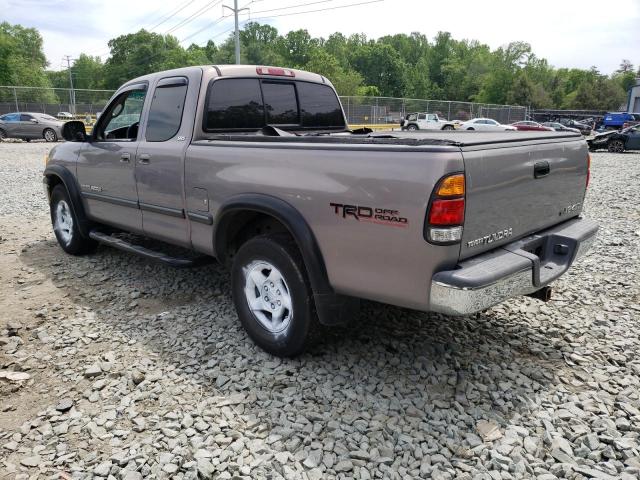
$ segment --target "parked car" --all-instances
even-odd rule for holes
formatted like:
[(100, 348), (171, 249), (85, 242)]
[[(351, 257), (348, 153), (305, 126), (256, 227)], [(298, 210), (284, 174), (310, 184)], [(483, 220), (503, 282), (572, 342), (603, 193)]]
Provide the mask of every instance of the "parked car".
[(562, 275), (593, 243), (598, 226), (580, 215), (589, 177), (588, 147), (581, 137), (562, 136), (554, 132), (533, 132), (522, 140), (508, 132), (480, 132), (466, 135), (441, 131), (351, 133), (333, 86), (323, 76), (293, 69), (241, 65), (208, 65), (155, 73), (129, 81), (117, 90), (91, 134), (86, 134), (83, 122), (66, 122), (64, 142), (51, 149), (44, 175), (54, 233), (63, 251), (75, 255), (90, 252), (100, 243), (180, 267), (194, 266), (202, 261), (140, 246), (117, 232), (131, 232), (184, 247), (230, 267), (232, 297), (240, 322), (258, 345), (275, 355), (290, 356), (301, 353), (321, 325), (337, 325), (352, 319), (360, 298), (453, 315), (468, 315), (524, 293), (548, 300), (550, 283)]
[(29, 141), (32, 139), (44, 139), (49, 142), (54, 142), (62, 137), (62, 130), (63, 122), (47, 114), (27, 112), (19, 112), (15, 113), (11, 113), (0, 116), (0, 139), (9, 138), (18, 138)]
[(504, 125), (492, 119), (486, 118), (475, 118), (468, 121), (462, 123), (460, 126), (461, 129), (471, 131), (477, 130), (478, 131), (517, 131), (516, 127), (509, 125)]
[(545, 122), (541, 124), (544, 125), (542, 126), (548, 127), (556, 131), (560, 131), (576, 133), (581, 133), (579, 129), (565, 126), (558, 122)]
[(550, 127), (545, 126), (537, 122), (531, 121), (521, 121), (510, 124), (520, 131), (554, 131), (554, 129)]
[(580, 131), (584, 135), (591, 135), (592, 131), (592, 126), (581, 122), (579, 122), (569, 118), (561, 118), (557, 122), (567, 127), (576, 129)]
[(414, 131), (419, 130), (454, 130), (456, 126), (454, 122), (451, 122), (444, 119), (440, 119), (437, 114), (421, 113), (410, 113), (405, 116), (405, 118), (401, 119), (400, 124), (402, 130)]
[(69, 119), (73, 119), (73, 115), (69, 112), (58, 112), (56, 116), (57, 118), (65, 120)]
[(622, 112), (607, 112), (603, 117), (601, 125), (604, 130), (619, 130), (623, 128), (625, 122), (635, 122), (636, 119), (632, 113)]
[(596, 134), (596, 136), (587, 140), (590, 150), (593, 151), (600, 149), (606, 149), (610, 152), (622, 153), (626, 150), (640, 150), (640, 125), (636, 125), (620, 131), (612, 131)]

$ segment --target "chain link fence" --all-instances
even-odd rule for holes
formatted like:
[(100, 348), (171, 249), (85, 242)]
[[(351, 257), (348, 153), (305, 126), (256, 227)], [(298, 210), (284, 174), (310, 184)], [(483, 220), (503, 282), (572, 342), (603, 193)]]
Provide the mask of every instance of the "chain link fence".
[(15, 112), (32, 112), (45, 113), (55, 116), (61, 112), (67, 112), (79, 116), (90, 115), (94, 116), (98, 112), (102, 111), (113, 92), (112, 90), (95, 90), (55, 88), (23, 87), (19, 86), (0, 86), (0, 114)]
[[(477, 117), (489, 117), (501, 123), (510, 123), (528, 118), (527, 107), (518, 106), (500, 105), (466, 102), (384, 97), (342, 96), (341, 99), (349, 124), (355, 125), (396, 124), (407, 114), (412, 112), (435, 113), (444, 119), (465, 121)], [(115, 91), (109, 90), (96, 90), (7, 86), (0, 86), (0, 114), (19, 111), (47, 113), (54, 116), (61, 112), (68, 112), (76, 116), (95, 115), (103, 110), (108, 100)]]
[(418, 99), (383, 97), (342, 96), (341, 99), (349, 124), (397, 124), (406, 114), (415, 112), (428, 113), (435, 113), (442, 119), (466, 121), (473, 118), (482, 117), (490, 118), (505, 124), (527, 119), (528, 115), (527, 108), (520, 106), (501, 105), (465, 102)]

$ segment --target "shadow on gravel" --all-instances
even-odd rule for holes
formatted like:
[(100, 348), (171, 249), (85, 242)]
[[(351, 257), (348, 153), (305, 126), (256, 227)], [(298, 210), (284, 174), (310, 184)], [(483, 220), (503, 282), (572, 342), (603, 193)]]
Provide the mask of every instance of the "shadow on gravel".
[[(360, 315), (351, 325), (329, 332), (324, 342), (296, 360), (282, 360), (269, 356), (257, 348), (241, 329), (233, 308), (226, 269), (216, 265), (190, 270), (176, 270), (115, 250), (101, 247), (96, 254), (85, 257), (72, 257), (64, 254), (53, 240), (32, 242), (19, 256), (26, 265), (41, 272), (75, 304), (95, 311), (98, 322), (134, 339), (159, 356), (159, 360), (202, 386), (204, 393), (213, 396), (252, 391), (256, 394), (256, 400), (244, 406), (244, 414), (270, 418), (274, 429), (286, 405), (294, 404), (300, 412), (315, 412), (327, 422), (333, 420), (357, 429), (356, 418), (379, 419), (384, 424), (378, 433), (388, 440), (400, 435), (393, 425), (410, 422), (412, 434), (418, 431), (421, 436), (442, 436), (463, 443), (479, 419), (492, 419), (505, 426), (528, 414), (535, 396), (545, 391), (562, 359), (547, 332), (529, 325), (526, 315), (513, 310), (508, 313), (499, 310), (466, 318), (454, 318), (365, 302)], [(563, 342), (559, 334), (554, 341)]]

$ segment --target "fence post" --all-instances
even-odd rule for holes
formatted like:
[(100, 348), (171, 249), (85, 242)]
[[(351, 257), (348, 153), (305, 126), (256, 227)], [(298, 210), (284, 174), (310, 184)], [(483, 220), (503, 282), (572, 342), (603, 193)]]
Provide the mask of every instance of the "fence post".
[(14, 97), (16, 107), (16, 111), (17, 113), (20, 109), (19, 110), (17, 95), (16, 88), (14, 87), (13, 89)]
[(447, 120), (451, 120), (451, 101), (449, 101), (448, 104), (448, 113)]

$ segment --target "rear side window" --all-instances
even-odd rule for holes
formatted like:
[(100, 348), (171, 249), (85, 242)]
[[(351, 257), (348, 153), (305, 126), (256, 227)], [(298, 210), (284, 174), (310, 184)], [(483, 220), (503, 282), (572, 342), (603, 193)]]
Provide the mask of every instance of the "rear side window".
[(345, 123), (341, 107), (337, 97), (333, 89), (325, 85), (302, 82), (297, 83), (301, 114), (301, 123), (303, 127), (325, 128), (336, 127), (345, 127)]
[(262, 90), (267, 120), (267, 124), (279, 124), (283, 125), (290, 124), (300, 124), (299, 119), (295, 88), (292, 83), (280, 83), (262, 82)]
[(162, 142), (173, 138), (177, 133), (180, 128), (187, 88), (187, 84), (167, 84), (169, 85), (158, 86), (155, 90), (149, 112), (145, 136), (147, 141), (152, 142)]
[(264, 110), (259, 80), (255, 79), (223, 79), (213, 83), (208, 95), (207, 110), (205, 120), (205, 130), (230, 129), (258, 129), (263, 127), (265, 123)]

